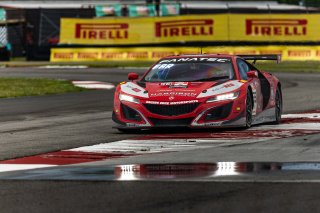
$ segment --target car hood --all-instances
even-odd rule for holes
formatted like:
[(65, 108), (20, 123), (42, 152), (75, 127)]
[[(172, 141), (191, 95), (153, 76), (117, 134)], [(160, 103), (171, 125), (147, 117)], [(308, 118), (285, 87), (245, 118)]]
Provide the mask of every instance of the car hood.
[(121, 90), (126, 93), (136, 96), (144, 98), (148, 98), (149, 100), (160, 101), (181, 101), (200, 98), (203, 98), (215, 95), (232, 91), (237, 89), (244, 83), (234, 80), (222, 80), (224, 81), (196, 82), (145, 82), (141, 83), (133, 82), (128, 82), (125, 84), (121, 85)]
[(186, 100), (194, 99), (202, 92), (212, 87), (217, 84), (219, 83), (217, 82), (163, 82), (161, 83), (146, 83), (146, 89), (148, 92), (150, 100), (176, 101), (177, 100), (181, 101)]

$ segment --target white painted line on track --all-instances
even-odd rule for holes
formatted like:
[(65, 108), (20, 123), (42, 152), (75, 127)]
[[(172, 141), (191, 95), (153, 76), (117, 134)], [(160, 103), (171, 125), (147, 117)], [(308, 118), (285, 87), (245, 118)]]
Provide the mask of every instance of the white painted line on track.
[(290, 123), (288, 124), (270, 125), (266, 125), (254, 127), (253, 127), (248, 131), (253, 130), (320, 130), (320, 123)]
[(320, 119), (320, 113), (305, 113), (301, 114), (290, 114), (282, 115), (282, 118), (307, 118), (316, 119)]
[(111, 89), (115, 88), (115, 85), (111, 83), (106, 82), (94, 81), (72, 81), (72, 82), (75, 86), (89, 89)]
[(21, 170), (27, 170), (32, 169), (43, 168), (57, 166), (57, 165), (40, 164), (0, 164), (0, 172), (16, 171)]
[(244, 138), (210, 139), (193, 139), (194, 142), (187, 142), (187, 139), (166, 139), (136, 140), (125, 140), (108, 143), (104, 143), (96, 145), (83, 147), (67, 150), (65, 151), (72, 151), (94, 153), (106, 153), (115, 152), (124, 153), (147, 154), (156, 153), (171, 152), (186, 151), (198, 149), (203, 149), (230, 145), (235, 144), (246, 144), (264, 141), (269, 140), (276, 137), (264, 137), (266, 138), (242, 139)]

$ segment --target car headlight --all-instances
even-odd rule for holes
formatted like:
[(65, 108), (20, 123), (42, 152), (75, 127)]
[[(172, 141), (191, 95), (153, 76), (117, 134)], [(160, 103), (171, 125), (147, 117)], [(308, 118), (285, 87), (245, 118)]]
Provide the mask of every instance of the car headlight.
[(131, 96), (123, 94), (119, 94), (119, 100), (122, 101), (126, 101), (138, 104), (140, 103), (139, 99), (137, 99)]
[(214, 97), (208, 99), (207, 102), (207, 103), (221, 101), (228, 100), (232, 100), (236, 99), (239, 95), (240, 92), (238, 91), (239, 92), (228, 93), (220, 95), (218, 95)]

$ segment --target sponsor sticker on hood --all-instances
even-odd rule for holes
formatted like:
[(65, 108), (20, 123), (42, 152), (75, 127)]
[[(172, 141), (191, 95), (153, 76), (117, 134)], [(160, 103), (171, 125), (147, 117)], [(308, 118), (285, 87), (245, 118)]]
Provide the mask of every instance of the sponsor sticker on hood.
[(194, 62), (214, 62), (223, 63), (230, 62), (230, 58), (218, 58), (196, 57), (186, 57), (184, 58), (180, 58), (166, 59), (159, 62), (160, 63), (177, 63)]
[(170, 88), (187, 88), (188, 86), (188, 82), (163, 82), (165, 83), (160, 83), (161, 86), (168, 86)]
[(150, 97), (160, 97), (173, 96), (188, 97), (196, 97), (197, 95), (197, 93), (193, 92), (158, 92), (156, 93), (152, 93), (151, 92)]
[(150, 104), (163, 105), (172, 105), (187, 104), (194, 103), (198, 103), (198, 100), (189, 100), (185, 101), (171, 102), (152, 101), (146, 101), (146, 104)]
[(238, 81), (234, 80), (235, 81), (229, 81), (225, 83), (215, 86), (212, 87), (208, 89), (206, 93), (200, 93), (197, 98), (202, 98), (216, 95), (225, 93), (234, 91), (240, 88), (240, 87), (244, 84)]
[(121, 89), (121, 91), (122, 91), (128, 94), (133, 95), (140, 97), (149, 98), (148, 93), (145, 93), (145, 89), (136, 84), (135, 84), (131, 82), (126, 82), (128, 83), (122, 84), (120, 85)]

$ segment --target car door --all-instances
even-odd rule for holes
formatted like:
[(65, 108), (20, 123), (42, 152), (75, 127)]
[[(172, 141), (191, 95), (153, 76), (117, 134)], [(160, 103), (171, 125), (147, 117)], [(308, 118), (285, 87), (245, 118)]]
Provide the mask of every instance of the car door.
[[(263, 109), (263, 95), (261, 89), (261, 84), (259, 76), (261, 74), (260, 71), (249, 63), (244, 60), (240, 58), (238, 58), (237, 61), (237, 66), (240, 76), (241, 80), (245, 80), (248, 81), (252, 89), (253, 102), (253, 109), (252, 113), (254, 116), (260, 113)], [(248, 78), (247, 73), (250, 71), (256, 71), (257, 73), (257, 77), (255, 78)]]

